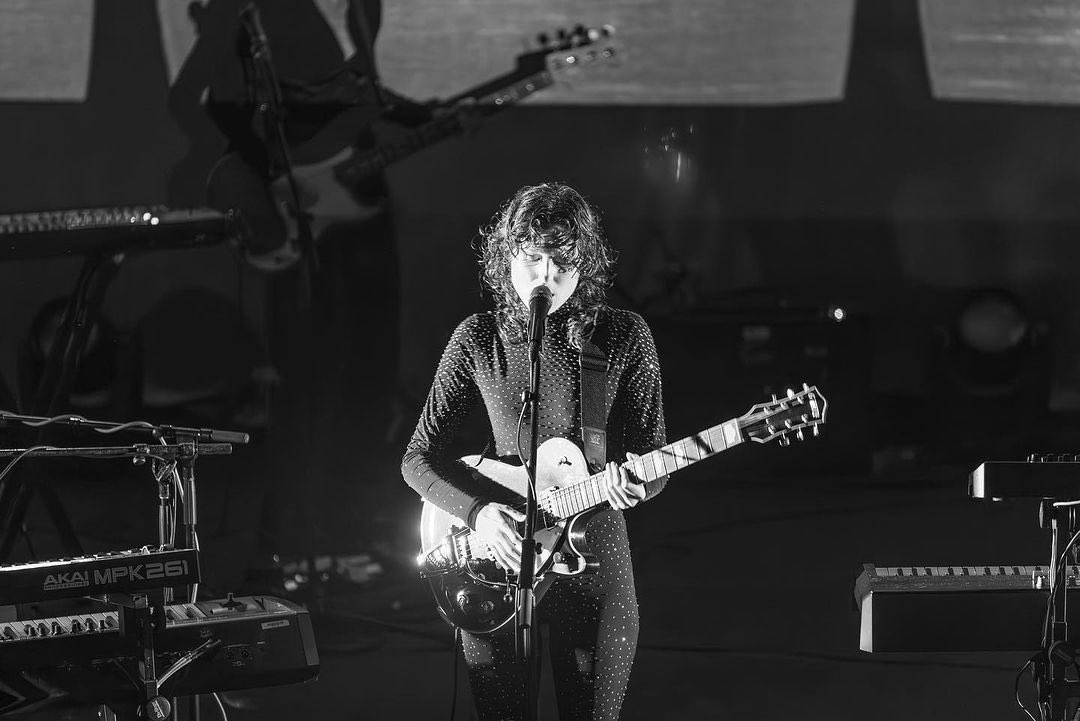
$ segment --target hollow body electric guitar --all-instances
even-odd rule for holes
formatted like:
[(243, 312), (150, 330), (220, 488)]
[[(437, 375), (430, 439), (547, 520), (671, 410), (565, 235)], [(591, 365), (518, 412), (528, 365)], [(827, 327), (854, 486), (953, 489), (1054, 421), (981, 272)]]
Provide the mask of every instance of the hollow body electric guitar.
[[(421, 551), (418, 560), (421, 576), (428, 581), (443, 619), (471, 633), (490, 633), (513, 619), (516, 576), (497, 565), (488, 546), (460, 519), (425, 501), (421, 518)], [(538, 508), (535, 539), (538, 545), (535, 596), (538, 601), (558, 575), (575, 575), (589, 571), (596, 563), (585, 539), (585, 529), (592, 516), (608, 506), (603, 490), (604, 473), (590, 474), (583, 453), (574, 442), (555, 437), (541, 444), (537, 452), (536, 489)], [(787, 397), (753, 406), (747, 413), (670, 444), (621, 465), (642, 481), (652, 481), (747, 441), (763, 443), (776, 439), (783, 445), (790, 445), (791, 435), (802, 441), (808, 428), (815, 437), (825, 420), (827, 402), (815, 387), (804, 385), (800, 392), (789, 391)], [(483, 476), (521, 496), (523, 506), (528, 480), (526, 468), (469, 455), (460, 460)]]

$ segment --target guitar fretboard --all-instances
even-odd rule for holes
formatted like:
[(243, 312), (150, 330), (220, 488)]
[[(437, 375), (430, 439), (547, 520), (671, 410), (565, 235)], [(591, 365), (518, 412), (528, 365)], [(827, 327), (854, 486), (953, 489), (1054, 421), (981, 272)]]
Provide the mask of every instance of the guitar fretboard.
[[(423, 125), (396, 141), (388, 144), (375, 151), (346, 160), (340, 169), (346, 182), (354, 182), (360, 178), (368, 177), (411, 155), (444, 139), (464, 132), (463, 124), (456, 111)], [(544, 70), (530, 75), (495, 92), (474, 98), (472, 108), (488, 113), (517, 102), (532, 94), (553, 84), (554, 79), (550, 71)]]
[[(621, 467), (625, 468), (641, 481), (646, 482), (665, 476), (741, 443), (744, 439), (739, 426), (739, 419), (731, 419), (693, 435), (686, 437), (643, 455), (637, 459), (623, 463)], [(567, 518), (608, 502), (602, 490), (604, 473), (601, 472), (553, 492), (547, 498), (547, 510), (559, 517)]]

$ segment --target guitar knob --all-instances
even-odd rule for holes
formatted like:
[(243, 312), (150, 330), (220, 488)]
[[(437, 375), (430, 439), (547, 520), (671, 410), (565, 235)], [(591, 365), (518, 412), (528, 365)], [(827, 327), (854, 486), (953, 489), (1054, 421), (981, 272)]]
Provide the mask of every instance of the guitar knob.
[(489, 600), (485, 600), (480, 605), (481, 613), (488, 614), (495, 610), (495, 605), (493, 601)]
[(472, 596), (464, 591), (459, 591), (455, 599), (458, 606), (462, 611), (468, 611), (473, 604), (473, 600)]

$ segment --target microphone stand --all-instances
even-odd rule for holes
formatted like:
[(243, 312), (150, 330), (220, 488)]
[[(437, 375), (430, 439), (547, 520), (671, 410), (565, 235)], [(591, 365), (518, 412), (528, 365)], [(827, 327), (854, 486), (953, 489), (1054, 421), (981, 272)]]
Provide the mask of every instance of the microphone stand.
[(262, 26), (258, 8), (250, 1), (240, 12), (241, 19), (250, 41), (250, 54), (256, 77), (255, 90), (263, 89), (262, 98), (257, 100), (258, 111), (266, 118), (271, 131), (272, 141), (278, 153), (292, 203), (291, 212), (296, 222), (298, 239), (302, 256), (305, 260), (307, 280), (301, 293), (301, 303), (308, 305), (315, 273), (318, 269), (318, 262), (314, 252), (314, 243), (309, 214), (302, 210), (299, 191), (284, 130), (281, 87), (271, 55), (267, 37)]
[[(1049, 579), (1050, 587), (1049, 593), (1051, 606), (1043, 640), (1042, 657), (1035, 663), (1035, 683), (1038, 691), (1040, 712), (1045, 721), (1062, 721), (1073, 717), (1077, 701), (1080, 697), (1080, 682), (1067, 678), (1068, 668), (1076, 663), (1077, 652), (1070, 639), (1067, 621), (1067, 601), (1070, 582), (1075, 586), (1076, 580), (1068, 575), (1068, 542), (1080, 522), (1075, 503), (1043, 499), (1039, 509), (1040, 526), (1051, 530), (1051, 558)], [(1059, 577), (1059, 564), (1062, 569)]]
[(535, 721), (537, 712), (538, 690), (537, 685), (534, 619), (535, 615), (535, 560), (536, 556), (535, 523), (537, 514), (536, 477), (538, 438), (540, 355), (544, 324), (551, 300), (550, 292), (543, 296), (537, 290), (533, 291), (530, 303), (531, 317), (529, 327), (530, 385), (524, 399), (530, 411), (530, 449), (528, 461), (526, 465), (528, 477), (526, 496), (525, 525), (522, 541), (520, 570), (517, 583), (515, 628), (516, 654), (524, 679), (523, 720)]

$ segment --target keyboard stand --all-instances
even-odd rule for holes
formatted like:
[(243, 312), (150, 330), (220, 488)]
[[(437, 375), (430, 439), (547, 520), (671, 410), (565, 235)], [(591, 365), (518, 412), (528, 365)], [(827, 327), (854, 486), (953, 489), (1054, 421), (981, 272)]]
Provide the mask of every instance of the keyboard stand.
[(100, 707), (99, 718), (107, 720), (125, 721), (136, 719), (154, 721), (164, 721), (172, 716), (173, 703), (161, 696), (155, 658), (154, 637), (156, 629), (165, 629), (165, 598), (162, 588), (148, 592), (132, 594), (108, 594), (97, 598), (118, 608), (120, 638), (126, 640), (138, 649), (137, 676), (133, 679), (138, 685), (138, 702), (134, 705), (117, 709), (104, 705)]
[[(73, 294), (69, 300), (61, 326), (49, 352), (43, 373), (37, 385), (31, 410), (32, 415), (53, 416), (62, 402), (66, 405), (74, 380), (79, 358), (86, 346), (90, 331), (99, 313), (105, 293), (115, 277), (124, 258), (123, 254), (116, 254), (108, 257), (92, 256), (85, 260)], [(0, 482), (0, 530), (0, 563), (9, 558), (17, 535), (22, 531), (30, 502), (35, 491), (39, 494), (58, 534), (67, 556), (83, 556), (83, 550), (67, 513), (51, 483), (35, 477), (34, 470), (18, 469)], [(41, 430), (35, 444), (41, 444), (48, 431)]]

